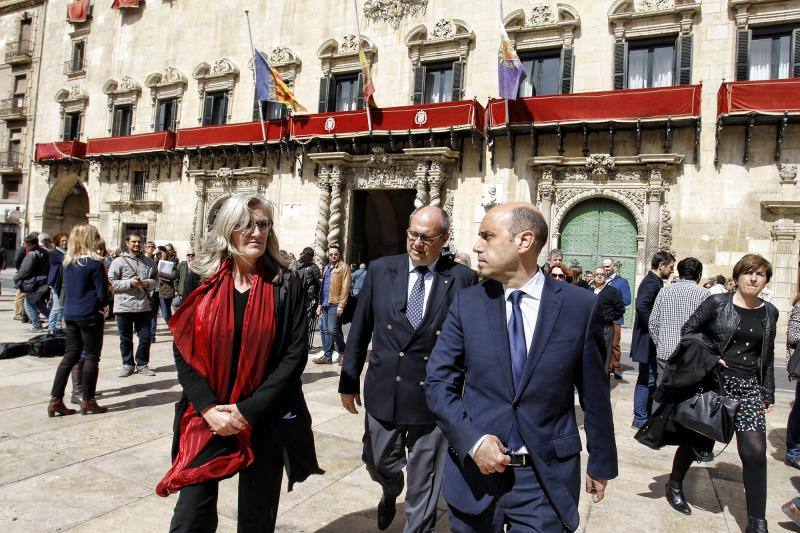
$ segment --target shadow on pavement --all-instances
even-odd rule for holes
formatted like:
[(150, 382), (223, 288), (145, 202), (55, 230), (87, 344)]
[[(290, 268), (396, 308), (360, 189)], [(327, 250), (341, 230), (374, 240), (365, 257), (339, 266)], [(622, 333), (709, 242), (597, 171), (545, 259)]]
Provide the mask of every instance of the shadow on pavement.
[(767, 438), (768, 442), (775, 448), (771, 455), (775, 460), (784, 461), (786, 455), (785, 432), (775, 429), (773, 429), (768, 432)]
[[(153, 381), (146, 381), (113, 389), (101, 388), (103, 398), (106, 399), (120, 396), (124, 396), (140, 392), (152, 390), (163, 390), (170, 389), (178, 383), (177, 379), (165, 379), (167, 380)], [(181, 393), (175, 392), (179, 395)]]
[(324, 371), (326, 372), (314, 373), (305, 373), (301, 376), (302, 384), (307, 385), (313, 383), (326, 378), (338, 376), (340, 373), (333, 371)]
[(181, 396), (181, 391), (167, 391), (147, 395), (147, 396), (136, 398), (113, 404), (103, 402), (102, 405), (113, 412), (123, 411), (145, 407), (157, 406), (177, 402)]

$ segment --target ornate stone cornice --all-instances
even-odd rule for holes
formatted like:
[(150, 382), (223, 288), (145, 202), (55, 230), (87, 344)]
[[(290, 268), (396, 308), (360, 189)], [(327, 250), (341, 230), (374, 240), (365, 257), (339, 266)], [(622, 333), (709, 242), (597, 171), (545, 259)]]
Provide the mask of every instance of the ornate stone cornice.
[(428, 0), (366, 0), (362, 9), (363, 16), (369, 22), (383, 22), (389, 24), (393, 29), (398, 29), (403, 19), (426, 13)]

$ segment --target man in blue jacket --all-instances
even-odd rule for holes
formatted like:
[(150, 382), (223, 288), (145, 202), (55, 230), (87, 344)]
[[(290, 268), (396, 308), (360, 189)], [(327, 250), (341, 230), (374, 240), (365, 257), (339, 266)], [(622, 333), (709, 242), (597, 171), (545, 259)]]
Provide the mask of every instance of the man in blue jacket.
[(617, 476), (617, 457), (607, 375), (604, 368), (602, 322), (594, 293), (544, 276), (536, 261), (549, 233), (542, 214), (530, 203), (507, 203), (491, 209), (483, 219), (474, 248), (484, 283), (457, 292), (428, 365), (425, 390), (428, 405), (450, 444), (442, 488), (450, 510), (450, 529), (455, 532), (503, 531), (503, 524), (513, 524), (512, 530), (551, 532), (576, 530), (579, 525), (578, 503), (581, 484), (580, 453), (582, 446), (576, 422), (574, 395), (576, 389), (583, 409), (589, 456), (585, 486), (595, 502), (602, 501), (607, 481)]
[[(613, 259), (609, 258), (604, 258), (602, 265), (607, 275), (607, 283), (618, 290), (622, 296), (623, 302), (626, 308), (632, 303), (630, 284), (627, 279), (617, 273)], [(613, 373), (615, 379), (622, 380), (621, 350), (620, 346), (621, 338), (621, 326), (624, 322), (624, 316), (615, 322), (614, 331), (614, 336), (612, 342), (612, 355), (610, 365), (607, 370), (611, 374)]]

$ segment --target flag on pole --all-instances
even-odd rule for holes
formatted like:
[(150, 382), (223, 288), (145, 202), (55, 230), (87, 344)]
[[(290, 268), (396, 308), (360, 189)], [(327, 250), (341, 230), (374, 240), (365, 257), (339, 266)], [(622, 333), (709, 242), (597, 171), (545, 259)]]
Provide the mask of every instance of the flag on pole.
[(374, 98), (375, 89), (370, 72), (370, 66), (362, 47), (362, 42), (359, 34), (358, 54), (362, 72), (363, 81), (363, 85), (362, 89), (365, 103), (369, 107), (377, 108)]
[(513, 100), (517, 99), (520, 85), (526, 75), (521, 62), (511, 42), (506, 30), (501, 15), (500, 24), (500, 30), (501, 42), (498, 59), (498, 71), (499, 93), (502, 98)]
[(307, 109), (298, 102), (292, 92), (277, 71), (269, 63), (263, 52), (256, 50), (255, 57), (255, 71), (257, 98), (261, 101), (268, 101), (281, 103), (291, 107), (296, 111), (307, 112)]

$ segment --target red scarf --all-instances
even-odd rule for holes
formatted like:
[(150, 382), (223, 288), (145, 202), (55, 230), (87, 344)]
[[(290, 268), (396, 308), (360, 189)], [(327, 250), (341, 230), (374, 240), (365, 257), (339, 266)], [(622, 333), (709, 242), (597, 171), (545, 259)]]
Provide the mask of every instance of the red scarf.
[[(223, 262), (218, 272), (189, 295), (168, 323), (176, 344), (184, 360), (206, 380), (218, 399), (224, 399), (229, 388), (234, 330), (232, 259)], [(205, 420), (196, 413), (194, 406), (190, 403), (180, 422), (179, 450), (171, 468), (157, 486), (156, 491), (159, 496), (166, 496), (187, 486), (232, 475), (252, 464), (254, 456), (251, 446), (251, 428), (249, 424), (236, 435), (238, 445), (235, 453), (217, 457), (202, 465), (195, 467), (189, 467), (214, 436)], [(240, 353), (236, 378), (229, 402), (234, 403), (250, 396), (263, 379), (275, 335), (276, 323), (272, 283), (266, 278), (267, 274), (261, 269), (252, 278), (251, 287), (244, 318)]]

